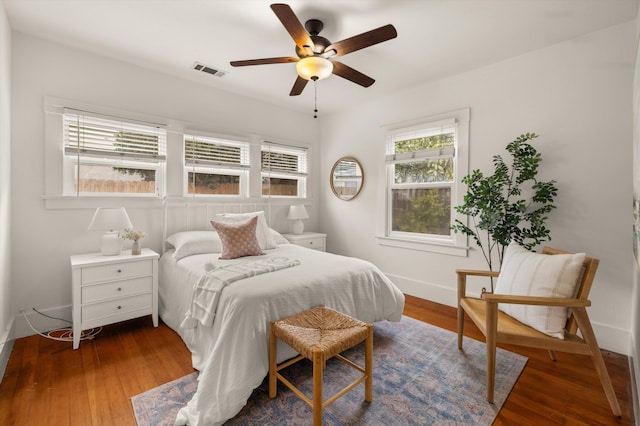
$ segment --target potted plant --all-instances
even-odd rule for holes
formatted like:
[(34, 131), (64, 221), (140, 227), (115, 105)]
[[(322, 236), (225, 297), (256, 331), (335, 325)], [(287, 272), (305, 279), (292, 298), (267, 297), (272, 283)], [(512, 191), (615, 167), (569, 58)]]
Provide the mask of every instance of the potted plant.
[[(557, 192), (556, 181), (539, 181), (536, 177), (542, 157), (529, 142), (539, 136), (533, 133), (524, 133), (505, 147), (512, 158), (511, 164), (507, 164), (500, 155), (493, 156), (494, 174), (485, 176), (478, 168), (461, 180), (468, 187), (463, 204), (454, 208), (457, 212), (468, 216), (470, 224), (468, 225), (456, 219), (451, 227), (454, 232), (460, 232), (472, 238), (481, 250), (490, 270), (494, 270), (494, 253), (497, 253), (499, 271), (506, 247), (513, 240), (529, 250), (549, 238), (550, 231), (545, 226), (548, 213), (555, 208), (553, 202)], [(493, 293), (493, 280), (490, 288)]]
[(141, 255), (141, 249), (140, 245), (139, 240), (145, 236), (143, 232), (135, 230), (131, 228), (126, 228), (121, 234), (122, 239), (128, 239), (133, 241), (132, 246), (132, 255)]

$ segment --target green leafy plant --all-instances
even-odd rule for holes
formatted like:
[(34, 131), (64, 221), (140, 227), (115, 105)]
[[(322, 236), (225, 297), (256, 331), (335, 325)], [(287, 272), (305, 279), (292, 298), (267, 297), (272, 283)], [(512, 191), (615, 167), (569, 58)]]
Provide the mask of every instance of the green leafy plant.
[(462, 205), (454, 207), (457, 212), (468, 216), (470, 222), (469, 226), (456, 219), (451, 227), (454, 232), (459, 232), (472, 237), (481, 250), (488, 264), (489, 269), (493, 271), (494, 252), (496, 252), (500, 266), (502, 262), (506, 247), (512, 240), (529, 249), (550, 238), (550, 232), (545, 225), (548, 213), (556, 207), (552, 204), (557, 193), (556, 180), (545, 182), (536, 179), (542, 155), (528, 142), (539, 136), (533, 133), (524, 133), (505, 147), (513, 159), (509, 166), (500, 155), (493, 156), (494, 174), (487, 176), (477, 169), (461, 180), (468, 188)]

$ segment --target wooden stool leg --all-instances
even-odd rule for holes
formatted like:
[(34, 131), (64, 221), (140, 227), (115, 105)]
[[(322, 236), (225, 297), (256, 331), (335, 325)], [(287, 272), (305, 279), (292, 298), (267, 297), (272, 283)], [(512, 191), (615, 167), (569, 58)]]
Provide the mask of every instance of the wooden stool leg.
[(367, 377), (365, 381), (365, 401), (370, 402), (372, 401), (373, 393), (373, 326), (370, 324), (368, 324), (368, 335), (366, 339), (365, 348), (365, 373)]
[(273, 324), (272, 321), (269, 325), (269, 398), (275, 398), (277, 394), (277, 379), (276, 375), (277, 363), (277, 339), (273, 330)]
[(314, 426), (322, 426), (323, 393), (322, 390), (323, 372), (322, 351), (314, 351), (313, 368), (313, 422)]

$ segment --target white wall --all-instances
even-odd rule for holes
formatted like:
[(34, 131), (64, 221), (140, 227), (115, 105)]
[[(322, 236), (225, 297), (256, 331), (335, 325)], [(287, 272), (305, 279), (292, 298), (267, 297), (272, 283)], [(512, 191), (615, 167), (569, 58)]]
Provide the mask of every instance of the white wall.
[[(97, 250), (96, 236), (86, 231), (91, 209), (49, 210), (44, 207), (44, 96), (51, 96), (195, 123), (212, 130), (248, 133), (274, 139), (295, 140), (304, 135), (313, 146), (316, 160), (312, 165), (310, 218), (305, 227), (329, 233), (328, 250), (371, 260), (409, 293), (451, 305), (455, 304), (455, 267), (482, 268), (485, 262), (475, 249), (465, 258), (379, 246), (375, 239), (379, 187), (385, 183), (380, 165), (384, 155), (384, 131), (380, 126), (466, 107), (471, 107), (470, 168), (490, 169), (490, 158), (520, 133), (532, 131), (542, 135), (536, 142), (544, 160), (540, 178), (559, 180), (558, 208), (551, 214), (552, 245), (570, 250), (585, 251), (602, 260), (592, 293), (593, 307), (589, 310), (602, 347), (627, 354), (630, 330), (633, 260), (631, 253), (631, 82), (636, 49), (634, 23), (625, 24), (486, 67), (405, 91), (314, 122), (308, 114), (300, 114), (74, 49), (16, 33), (9, 38), (6, 20), (0, 36), (5, 45), (11, 40), (13, 78), (11, 82), (12, 164), (20, 164), (11, 171), (11, 260), (2, 275), (11, 269), (12, 284), (1, 287), (3, 294), (11, 293), (10, 312), (29, 306), (67, 311), (71, 300), (68, 255)], [(328, 175), (334, 160), (349, 154), (361, 160), (366, 174), (364, 191), (354, 201), (344, 202), (334, 197), (328, 185)], [(135, 225), (149, 233), (146, 245), (159, 250), (161, 241), (159, 211), (133, 211)], [(7, 126), (1, 126), (0, 148), (8, 150), (5, 134)], [(0, 97), (6, 105), (9, 97), (3, 89)], [(320, 178), (314, 180), (313, 170), (320, 170)], [(9, 193), (0, 185), (0, 196)]]
[(10, 88), (11, 42), (11, 32), (4, 8), (4, 2), (0, 0), (0, 380), (3, 375), (11, 344), (4, 345), (4, 341), (10, 339), (9, 330), (11, 324), (10, 301), (11, 290), (10, 285), (10, 237), (11, 233), (10, 218), (11, 175), (11, 122), (10, 99), (11, 92)]
[(332, 162), (344, 155), (353, 155), (362, 162), (365, 175), (364, 191), (354, 200), (346, 202), (334, 198), (328, 185), (323, 185), (322, 228), (328, 235), (329, 251), (365, 258), (376, 264), (407, 293), (455, 306), (455, 268), (487, 268), (483, 258), (475, 247), (466, 258), (381, 246), (375, 242), (376, 225), (383, 212), (376, 209), (380, 188), (385, 186), (383, 162), (385, 147), (384, 125), (470, 107), (470, 169), (492, 170), (491, 156), (504, 152), (505, 145), (524, 132), (535, 132), (541, 136), (534, 143), (543, 156), (540, 179), (557, 179), (559, 190), (556, 205), (548, 223), (553, 240), (548, 245), (572, 251), (583, 251), (602, 260), (591, 295), (593, 305), (589, 311), (601, 346), (622, 353), (628, 353), (631, 306), (633, 257), (631, 228), (632, 210), (631, 114), (633, 65), (636, 47), (634, 22), (630, 22), (489, 66), (418, 87), (362, 105), (356, 109), (327, 117), (322, 122), (322, 182), (328, 182)]
[[(300, 114), (184, 80), (14, 32), (13, 37), (12, 115), (13, 135), (11, 158), (12, 165), (12, 205), (11, 270), (12, 274), (11, 309), (14, 314), (21, 309), (34, 307), (70, 317), (71, 289), (69, 255), (97, 251), (99, 236), (86, 230), (94, 209), (47, 209), (42, 197), (45, 193), (45, 125), (43, 105), (45, 97), (62, 98), (97, 106), (169, 119), (202, 130), (243, 135), (258, 140), (262, 138), (274, 141), (296, 141), (312, 147), (311, 156), (317, 151), (317, 125), (310, 114)], [(147, 232), (143, 245), (161, 251), (162, 209), (127, 208), (136, 229)], [(319, 184), (312, 176), (309, 180), (310, 191), (309, 210), (311, 218), (306, 224), (310, 229), (317, 226), (317, 203)], [(181, 188), (173, 179), (167, 186), (178, 190), (170, 195), (180, 195)], [(317, 154), (311, 164), (312, 171), (320, 166)], [(168, 151), (181, 153), (181, 149), (171, 146)]]
[[(640, 266), (637, 262), (634, 264), (632, 301), (630, 355), (630, 367), (637, 387), (632, 387), (633, 392), (632, 394), (635, 407), (640, 407), (640, 401), (639, 391), (640, 381), (640, 274)], [(634, 75), (633, 82), (633, 106), (632, 110), (633, 132), (633, 189), (636, 199), (640, 193), (640, 44), (637, 43)], [(636, 19), (636, 42), (640, 41), (640, 11)], [(636, 424), (640, 424), (640, 410), (635, 410), (635, 416)]]

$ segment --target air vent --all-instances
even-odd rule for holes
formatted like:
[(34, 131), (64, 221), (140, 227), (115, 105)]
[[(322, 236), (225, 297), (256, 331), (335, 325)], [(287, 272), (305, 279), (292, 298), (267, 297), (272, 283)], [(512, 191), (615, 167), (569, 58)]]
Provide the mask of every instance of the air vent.
[(212, 68), (203, 64), (197, 62), (195, 62), (192, 68), (198, 71), (204, 72), (213, 75), (217, 77), (222, 77), (227, 74), (227, 72), (222, 70)]

